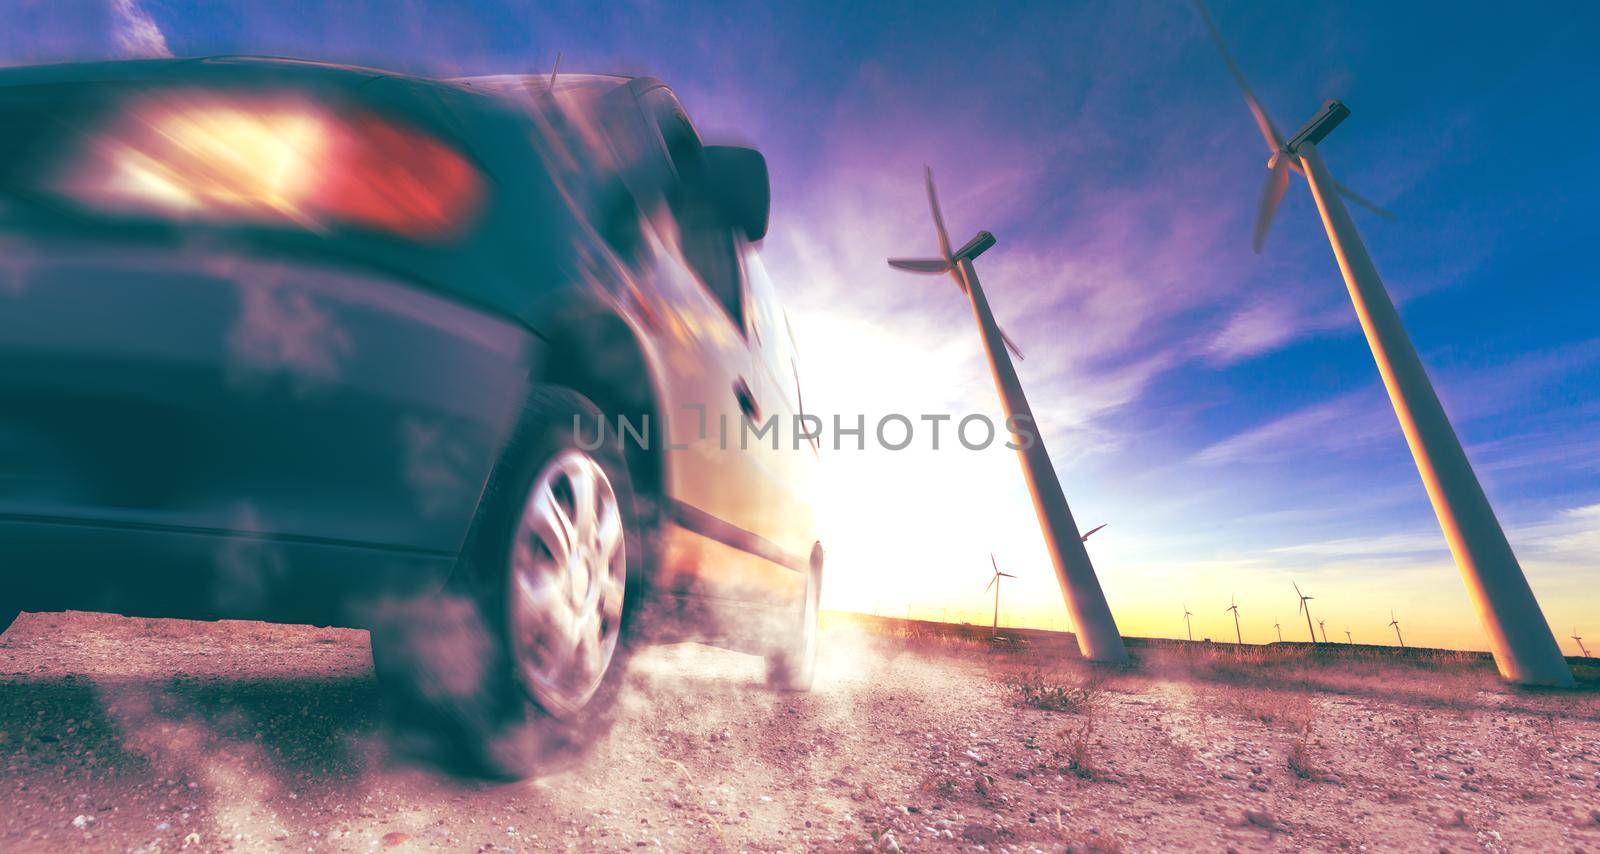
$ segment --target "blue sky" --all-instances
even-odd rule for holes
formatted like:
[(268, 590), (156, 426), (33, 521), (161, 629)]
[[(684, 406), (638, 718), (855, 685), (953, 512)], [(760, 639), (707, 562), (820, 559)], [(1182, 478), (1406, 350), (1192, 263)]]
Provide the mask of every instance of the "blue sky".
[[(1261, 257), (1249, 252), (1249, 228), (1268, 153), (1188, 2), (803, 4), (322, 2), (179, 3), (169, 0), (0, 0), (0, 62), (112, 56), (149, 46), (151, 29), (173, 54), (280, 53), (441, 74), (546, 70), (559, 49), (565, 69), (648, 73), (672, 84), (704, 130), (734, 132), (761, 145), (773, 168), (775, 211), (765, 259), (794, 314), (814, 407), (824, 412), (995, 412), (995, 401), (966, 305), (951, 285), (891, 273), (882, 258), (932, 250), (919, 170), (935, 168), (956, 240), (987, 227), (1001, 240), (978, 265), (998, 316), (1029, 356), (1020, 369), (1080, 523), (1112, 522), (1090, 549), (1126, 633), (1180, 634), (1180, 601), (1197, 613), (1197, 634), (1223, 635), (1227, 596), (1238, 593), (1248, 640), (1294, 618), (1291, 577), (1314, 593), (1331, 630), (1378, 642), (1393, 606), (1416, 643), (1481, 647), (1478, 629), (1357, 326), (1309, 195), (1297, 178)], [(1600, 638), (1600, 396), (1600, 297), (1593, 199), (1600, 167), (1600, 116), (1586, 106), (1600, 66), (1592, 47), (1600, 6), (1348, 2), (1295, 7), (1215, 0), (1212, 11), (1263, 103), (1287, 132), (1330, 96), (1344, 99), (1354, 113), (1321, 147), (1339, 179), (1396, 212), (1395, 221), (1355, 217), (1560, 637), (1587, 624)], [(836, 532), (828, 598), (834, 606), (972, 618), (984, 615), (987, 551), (1021, 575), (1006, 612), (1013, 621), (1060, 625), (1065, 620), (1014, 461), (1004, 454), (836, 454), (825, 463)]]

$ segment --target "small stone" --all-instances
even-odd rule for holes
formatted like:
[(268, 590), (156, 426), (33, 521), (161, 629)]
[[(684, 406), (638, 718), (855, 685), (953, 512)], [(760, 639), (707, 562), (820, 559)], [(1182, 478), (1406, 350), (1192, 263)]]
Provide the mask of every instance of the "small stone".
[(81, 814), (76, 816), (71, 823), (74, 828), (82, 830), (88, 827), (95, 819), (91, 816)]
[(1270, 830), (1279, 830), (1280, 826), (1276, 818), (1264, 810), (1248, 809), (1243, 811), (1244, 820), (1249, 824)]
[(381, 838), (382, 844), (386, 846), (393, 846), (400, 845), (410, 840), (411, 836), (405, 832), (395, 831), (386, 834)]
[(985, 825), (973, 823), (963, 827), (960, 835), (963, 839), (976, 844), (985, 845), (991, 844), (998, 840), (998, 831)]

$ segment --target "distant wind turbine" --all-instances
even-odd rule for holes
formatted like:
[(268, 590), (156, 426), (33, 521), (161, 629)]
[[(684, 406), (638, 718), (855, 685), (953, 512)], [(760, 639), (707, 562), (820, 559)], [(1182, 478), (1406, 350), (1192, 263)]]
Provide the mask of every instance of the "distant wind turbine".
[(997, 634), (998, 626), (998, 610), (1000, 595), (1000, 578), (1015, 578), (1016, 576), (1000, 571), (991, 552), (991, 561), (994, 568), (994, 573), (985, 591), (992, 587), (994, 591), (994, 615), (992, 629), (992, 634)]
[(1582, 639), (1575, 626), (1572, 636), (1571, 636), (1577, 643), (1581, 653), (1584, 658), (1588, 658), (1589, 656), (1585, 647), (1584, 647)]
[(1394, 627), (1399, 645), (1402, 649), (1405, 647), (1401, 634), (1400, 625), (1392, 609), (1391, 612), (1391, 621), (1388, 625)]
[(1339, 101), (1331, 100), (1288, 141), (1278, 132), (1227, 49), (1203, 0), (1194, 0), (1202, 18), (1243, 96), (1271, 153), (1268, 178), (1261, 195), (1252, 246), (1259, 253), (1277, 207), (1287, 191), (1293, 170), (1305, 177), (1320, 214), (1336, 260), (1401, 427), (1446, 540), (1486, 630), (1501, 677), (1518, 683), (1570, 687), (1575, 681), (1539, 605), (1343, 201), (1341, 195), (1384, 216), (1388, 214), (1334, 180), (1316, 147), (1351, 111)]
[(1323, 643), (1328, 643), (1327, 639), (1325, 625), (1325, 621), (1321, 619), (1317, 619), (1317, 624), (1320, 629), (1322, 633)]
[(1183, 617), (1186, 627), (1186, 632), (1188, 640), (1193, 642), (1191, 618), (1192, 614), (1184, 603)]
[(1277, 633), (1278, 638), (1278, 642), (1283, 642), (1283, 640), (1280, 623), (1276, 622), (1273, 625), (1273, 626)]
[(1312, 619), (1307, 602), (1315, 598), (1304, 594), (1298, 587), (1297, 583), (1292, 582), (1299, 598), (1299, 610), (1304, 613), (1307, 620), (1308, 629), (1313, 645), (1317, 642), (1315, 631), (1312, 626)]
[(1350, 630), (1347, 628), (1345, 632), (1347, 636), (1347, 642), (1351, 645), (1353, 645), (1353, 639), (1351, 635)]
[(1236, 626), (1236, 638), (1239, 646), (1242, 647), (1242, 631), (1240, 630), (1238, 610), (1235, 597), (1230, 597), (1231, 605), (1225, 612), (1232, 611)]
[(925, 169), (925, 183), (940, 255), (932, 259), (888, 259), (892, 268), (923, 274), (949, 274), (970, 302), (1005, 414), (1065, 602), (1075, 624), (1081, 653), (1093, 662), (1126, 663), (1126, 650), (1046, 449), (1007, 349), (1022, 357), (1019, 349), (997, 325), (972, 263), (996, 242), (992, 233), (981, 231), (959, 249), (952, 250), (941, 211), (931, 169)]

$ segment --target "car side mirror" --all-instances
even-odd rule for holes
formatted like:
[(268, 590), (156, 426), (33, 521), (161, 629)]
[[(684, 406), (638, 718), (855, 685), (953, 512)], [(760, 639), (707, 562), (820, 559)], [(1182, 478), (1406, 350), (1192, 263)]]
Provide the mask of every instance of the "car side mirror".
[(706, 145), (703, 151), (711, 190), (729, 224), (741, 232), (752, 242), (761, 240), (767, 234), (770, 211), (770, 181), (765, 157), (756, 149), (739, 146)]

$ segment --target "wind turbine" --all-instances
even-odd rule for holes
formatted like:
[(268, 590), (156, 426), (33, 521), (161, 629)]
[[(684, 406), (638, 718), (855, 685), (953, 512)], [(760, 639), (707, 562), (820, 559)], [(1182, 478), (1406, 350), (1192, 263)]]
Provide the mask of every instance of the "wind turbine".
[(1290, 183), (1290, 170), (1306, 178), (1361, 325), (1447, 543), (1483, 623), (1502, 677), (1519, 683), (1571, 687), (1575, 681), (1533, 593), (1340, 195), (1382, 214), (1386, 213), (1333, 180), (1316, 147), (1350, 112), (1339, 100), (1328, 101), (1306, 125), (1285, 142), (1256, 98), (1233, 59), (1202, 0), (1194, 0), (1212, 38), (1240, 89), (1270, 151), (1269, 176), (1261, 195), (1252, 246), (1259, 252), (1272, 218)]
[(949, 274), (962, 292), (968, 296), (1011, 433), (1066, 605), (1074, 621), (1080, 650), (1086, 659), (1099, 662), (1126, 663), (1127, 653), (1088, 555), (1043, 442), (1037, 432), (1023, 432), (1023, 427), (1032, 428), (1037, 425), (1006, 349), (1021, 353), (996, 323), (972, 262), (996, 242), (992, 234), (983, 230), (957, 250), (952, 250), (938, 201), (931, 169), (925, 169), (926, 188), (940, 254), (936, 259), (888, 259), (892, 268), (923, 274)]
[(1277, 633), (1278, 638), (1278, 642), (1282, 643), (1283, 641), (1280, 622), (1275, 622), (1273, 626)]
[(1400, 626), (1397, 619), (1394, 614), (1393, 610), (1391, 610), (1391, 621), (1388, 625), (1394, 628), (1399, 642), (1399, 646), (1403, 649), (1405, 648), (1401, 634)]
[(1347, 636), (1347, 643), (1353, 646), (1353, 637), (1352, 637), (1349, 629), (1347, 628), (1345, 632)]
[(1016, 576), (1000, 571), (991, 552), (991, 561), (994, 568), (994, 573), (985, 591), (992, 587), (994, 588), (994, 618), (992, 628), (992, 633), (997, 635), (998, 627), (998, 607), (1000, 595), (1000, 579), (1006, 577), (1015, 578)]
[(1315, 632), (1312, 626), (1312, 619), (1307, 602), (1315, 598), (1304, 594), (1303, 594), (1298, 587), (1297, 583), (1292, 582), (1299, 598), (1299, 610), (1305, 614), (1307, 620), (1308, 630), (1311, 636), (1311, 640), (1314, 645), (1317, 641)]
[(1186, 632), (1188, 640), (1191, 642), (1193, 641), (1192, 632), (1192, 625), (1190, 619), (1192, 614), (1187, 608), (1186, 604), (1184, 604), (1183, 618), (1186, 626)]
[(1325, 621), (1321, 619), (1317, 619), (1317, 624), (1322, 633), (1323, 642), (1328, 643), (1326, 634)]
[(1571, 637), (1576, 641), (1583, 657), (1588, 658), (1589, 656), (1586, 649), (1583, 644), (1581, 636), (1578, 633), (1575, 627)]
[(1230, 599), (1231, 603), (1229, 608), (1224, 612), (1232, 611), (1236, 626), (1236, 638), (1240, 647), (1242, 647), (1242, 633), (1240, 629), (1238, 610), (1235, 598), (1231, 596)]

